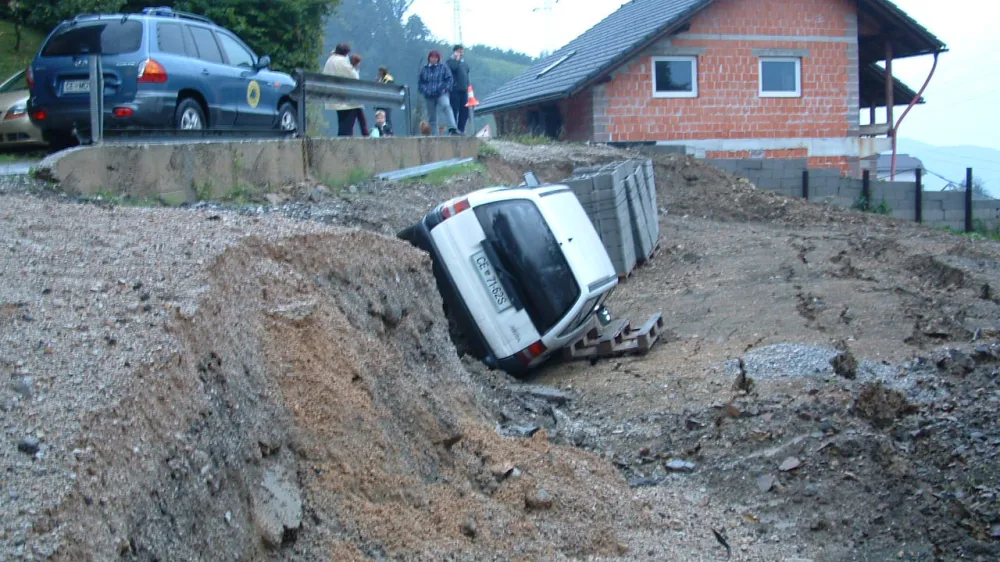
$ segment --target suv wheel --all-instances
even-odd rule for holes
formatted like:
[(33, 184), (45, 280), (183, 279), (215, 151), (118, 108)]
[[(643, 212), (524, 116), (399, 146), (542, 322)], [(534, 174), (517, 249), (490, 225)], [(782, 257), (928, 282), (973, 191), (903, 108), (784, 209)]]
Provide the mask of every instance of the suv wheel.
[(278, 128), (283, 131), (296, 131), (297, 127), (297, 112), (295, 106), (288, 102), (284, 102), (280, 107), (278, 111)]
[(207, 124), (201, 107), (199, 103), (193, 99), (188, 98), (181, 101), (178, 105), (175, 112), (175, 128), (183, 130), (199, 130), (207, 128)]

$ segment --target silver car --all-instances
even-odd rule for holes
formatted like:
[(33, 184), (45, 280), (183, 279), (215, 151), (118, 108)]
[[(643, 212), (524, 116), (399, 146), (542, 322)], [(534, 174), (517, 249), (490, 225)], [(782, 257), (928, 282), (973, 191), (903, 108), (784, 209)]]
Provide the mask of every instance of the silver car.
[(0, 149), (5, 149), (24, 146), (45, 146), (40, 129), (33, 124), (28, 117), (26, 108), (29, 94), (26, 78), (26, 71), (22, 70), (4, 81), (0, 85)]

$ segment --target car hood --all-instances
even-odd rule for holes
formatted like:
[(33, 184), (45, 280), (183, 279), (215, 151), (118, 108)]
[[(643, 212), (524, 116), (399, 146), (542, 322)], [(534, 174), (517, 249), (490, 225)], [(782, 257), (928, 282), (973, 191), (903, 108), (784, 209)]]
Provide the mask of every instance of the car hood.
[(9, 92), (0, 94), (0, 114), (5, 113), (12, 106), (20, 102), (27, 102), (30, 93), (26, 90), (16, 90)]

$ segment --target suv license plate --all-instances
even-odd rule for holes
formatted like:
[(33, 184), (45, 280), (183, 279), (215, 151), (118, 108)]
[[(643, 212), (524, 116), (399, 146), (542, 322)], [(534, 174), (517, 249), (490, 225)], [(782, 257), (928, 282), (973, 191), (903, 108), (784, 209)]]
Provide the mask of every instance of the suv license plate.
[(63, 82), (63, 87), (62, 89), (63, 93), (89, 93), (90, 89), (90, 84), (89, 80), (68, 80)]
[(513, 306), (504, 289), (492, 265), (489, 261), (484, 252), (480, 251), (472, 255), (472, 262), (480, 277), (489, 296), (498, 312), (503, 312)]

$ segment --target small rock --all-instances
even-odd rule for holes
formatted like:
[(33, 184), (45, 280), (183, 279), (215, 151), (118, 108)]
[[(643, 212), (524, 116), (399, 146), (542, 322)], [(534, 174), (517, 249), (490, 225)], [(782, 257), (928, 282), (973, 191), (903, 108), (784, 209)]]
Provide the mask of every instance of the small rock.
[(838, 354), (831, 359), (830, 363), (837, 375), (849, 379), (855, 379), (857, 375), (857, 370), (858, 364), (856, 358), (848, 349), (845, 341), (839, 340), (836, 346)]
[(571, 400), (573, 398), (568, 394), (551, 387), (536, 385), (524, 385), (517, 390), (522, 394), (544, 400), (557, 405), (561, 405)]
[(650, 487), (656, 486), (662, 481), (656, 478), (650, 477), (637, 477), (629, 480), (628, 484), (631, 488)]
[(270, 205), (275, 206), (279, 205), (285, 200), (281, 195), (274, 193), (267, 193), (264, 197)]
[(757, 478), (757, 485), (759, 489), (763, 494), (769, 491), (774, 487), (777, 482), (777, 478), (772, 475), (763, 475)]
[(33, 455), (39, 451), (40, 443), (38, 439), (34, 438), (25, 438), (19, 442), (18, 446), (18, 450), (29, 455)]
[(669, 470), (677, 472), (692, 472), (696, 467), (695, 463), (694, 463), (680, 459), (671, 459), (666, 462), (664, 466)]
[(527, 508), (537, 510), (548, 509), (552, 507), (554, 499), (549, 492), (543, 488), (540, 487), (526, 493), (525, 498), (525, 504)]
[(24, 399), (31, 399), (33, 395), (33, 378), (28, 376), (17, 376), (11, 379), (10, 388)]
[(990, 534), (991, 538), (998, 539), (1000, 539), (1000, 524), (998, 524), (991, 527)]
[(780, 464), (779, 469), (784, 472), (788, 472), (797, 469), (802, 465), (801, 461), (795, 457), (788, 457)]
[(959, 349), (947, 349), (934, 355), (932, 359), (937, 367), (954, 375), (963, 375), (972, 372), (975, 367), (975, 363), (970, 355)]
[(461, 528), (462, 534), (470, 538), (474, 538), (477, 534), (477, 525), (476, 521), (474, 517), (470, 515), (463, 524)]
[(498, 433), (503, 436), (510, 437), (530, 438), (536, 434), (540, 429), (540, 427), (535, 425), (509, 425), (498, 428)]

